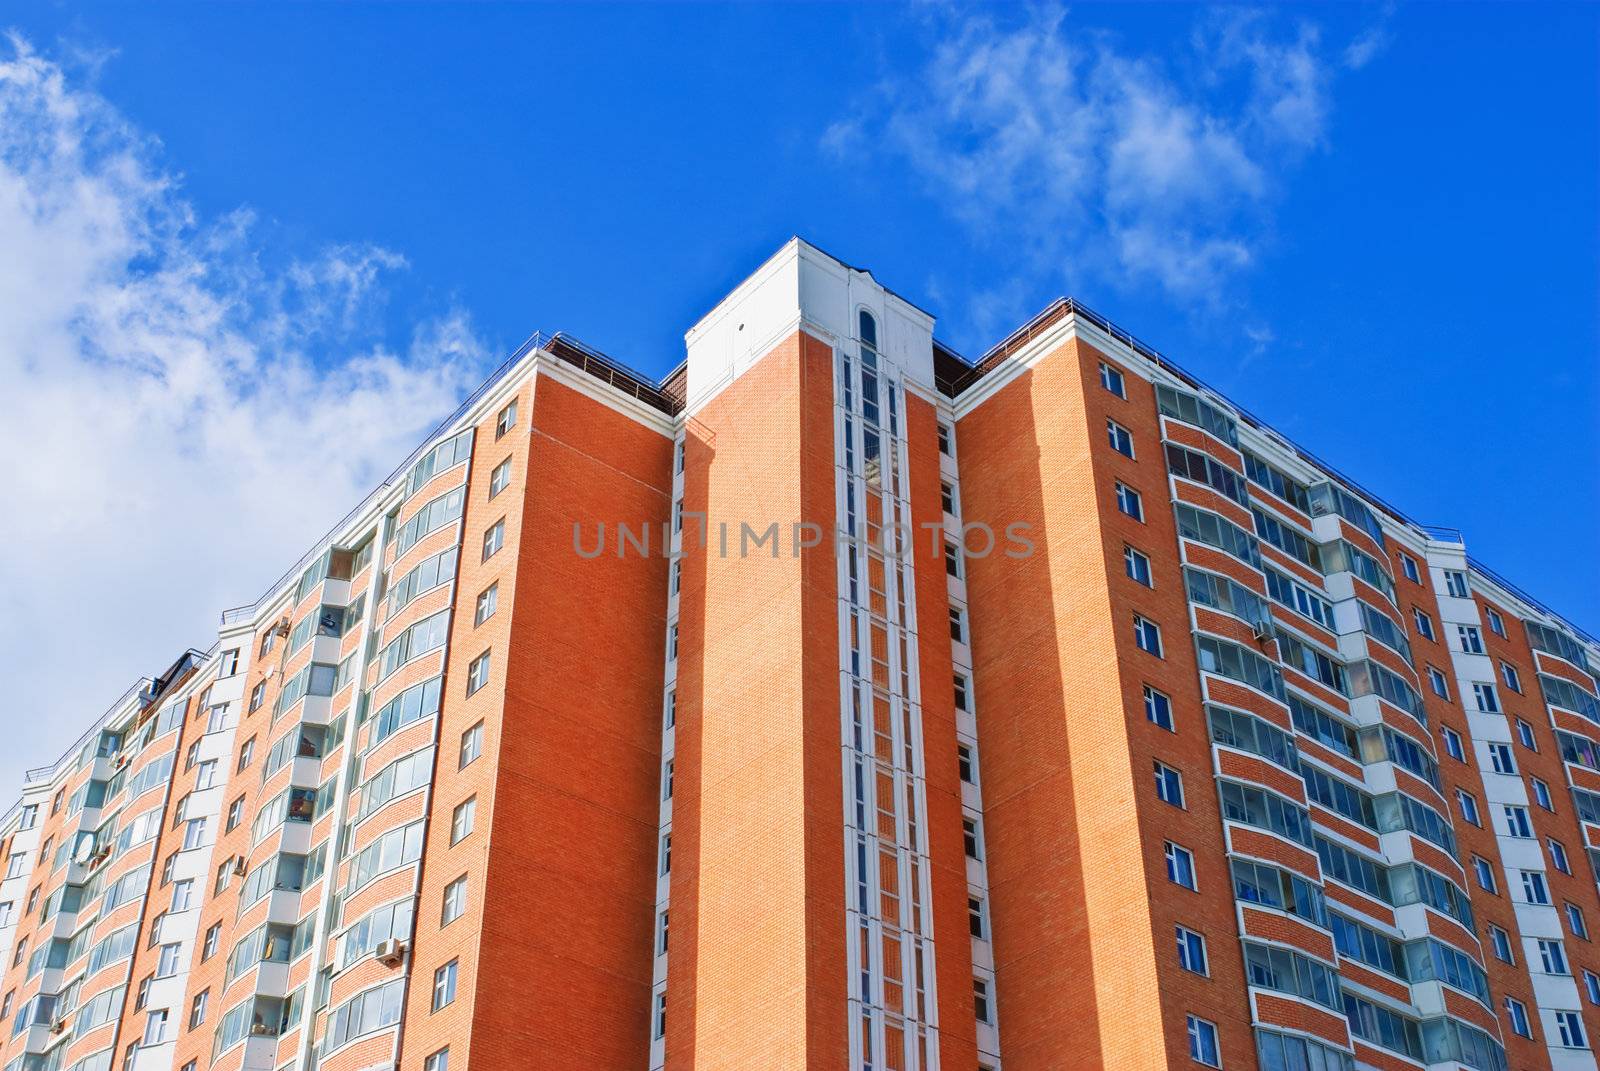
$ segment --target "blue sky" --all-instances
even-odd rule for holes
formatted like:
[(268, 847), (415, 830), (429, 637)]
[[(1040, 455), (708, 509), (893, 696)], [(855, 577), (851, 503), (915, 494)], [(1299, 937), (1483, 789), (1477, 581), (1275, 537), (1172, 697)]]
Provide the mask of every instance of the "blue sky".
[[(0, 84), (0, 236), (30, 268), (0, 281), (0, 353), (16, 449), (42, 441), (88, 469), (95, 508), (43, 477), (15, 476), (28, 517), (0, 523), (0, 534), (42, 556), (104, 561), (85, 596), (125, 589), (117, 613), (161, 612), (135, 643), (116, 641), (72, 702), (90, 705), (187, 642), (206, 643), (215, 608), (250, 600), (495, 359), (535, 329), (563, 329), (655, 375), (681, 360), (683, 331), (790, 234), (798, 232), (936, 313), (944, 340), (973, 356), (1059, 293), (1078, 296), (1423, 523), (1462, 527), (1474, 554), (1591, 630), (1600, 631), (1600, 374), (1596, 9), (1593, 5), (1339, 6), (1263, 9), (1084, 4), (1071, 7), (144, 5), (11, 5)], [(14, 658), (48, 662), (55, 647), (35, 634), (63, 593), (19, 574), (6, 578)], [(116, 385), (90, 429), (33, 425), (14, 407), (86, 390), (87, 376)], [(161, 585), (189, 571), (182, 599)]]

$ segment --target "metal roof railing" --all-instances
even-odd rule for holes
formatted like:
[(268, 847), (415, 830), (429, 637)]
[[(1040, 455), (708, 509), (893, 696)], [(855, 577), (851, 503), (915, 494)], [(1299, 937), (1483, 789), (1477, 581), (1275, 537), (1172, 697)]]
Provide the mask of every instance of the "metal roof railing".
[[(1461, 529), (1420, 524), (1400, 510), (1309, 450), (1292, 441), (1263, 420), (1236, 403), (1161, 352), (1072, 297), (1057, 298), (1032, 319), (992, 347), (964, 373), (948, 384), (951, 398), (970, 387), (1002, 360), (1067, 316), (1077, 316), (1193, 386), (1225, 402), (1249, 425), (1279, 441), (1309, 464), (1350, 489), (1400, 523), (1434, 540), (1465, 545)], [(1477, 560), (1469, 557), (1469, 566), (1537, 610), (1556, 619), (1593, 645), (1600, 641)]]
[(1495, 584), (1529, 605), (1559, 622), (1578, 637), (1592, 646), (1600, 646), (1600, 639), (1575, 624), (1571, 620), (1548, 606), (1479, 561), (1469, 556), (1467, 562), (1473, 571), (1482, 575)]
[(670, 395), (662, 391), (655, 380), (564, 332), (557, 332), (549, 338), (545, 347), (550, 353), (642, 402), (671, 416), (681, 408)]

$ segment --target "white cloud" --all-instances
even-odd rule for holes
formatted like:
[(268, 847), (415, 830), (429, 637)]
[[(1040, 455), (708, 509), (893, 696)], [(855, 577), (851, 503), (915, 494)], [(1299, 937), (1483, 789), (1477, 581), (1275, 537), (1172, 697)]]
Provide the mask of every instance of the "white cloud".
[(940, 7), (928, 18), (933, 41), (925, 65), (896, 74), (852, 115), (828, 128), (822, 148), (857, 166), (872, 151), (903, 157), (937, 198), (983, 240), (1009, 249), (1031, 275), (1094, 277), (1125, 286), (1157, 285), (1174, 299), (1210, 304), (1257, 259), (1271, 232), (1272, 208), (1286, 175), (1307, 153), (1326, 145), (1332, 77), (1339, 63), (1326, 59), (1319, 29), (1309, 23), (1286, 27), (1264, 15), (1230, 10), (1202, 15), (1190, 37), (1159, 59), (1131, 54), (1112, 37), (1070, 21), (1060, 5), (995, 12)]
[(249, 601), (392, 468), (485, 370), (486, 356), (466, 316), (451, 310), (415, 323), (403, 347), (386, 345), (380, 319), (387, 274), (404, 267), (403, 257), (376, 247), (343, 244), (268, 270), (248, 211), (201, 221), (162, 162), (159, 143), (131, 125), (71, 71), (14, 37), (0, 47), (0, 449), (7, 460), (2, 478), (0, 643), (10, 667), (0, 797), (17, 784), (21, 767), (46, 763), (137, 676), (157, 671), (188, 645), (210, 646), (220, 608)]

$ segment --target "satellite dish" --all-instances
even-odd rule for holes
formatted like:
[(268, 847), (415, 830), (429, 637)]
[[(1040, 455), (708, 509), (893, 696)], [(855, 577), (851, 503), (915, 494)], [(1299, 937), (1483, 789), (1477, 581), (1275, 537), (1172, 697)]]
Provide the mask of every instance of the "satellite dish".
[(74, 850), (72, 858), (74, 863), (82, 864), (87, 862), (94, 852), (94, 838), (90, 836), (85, 836), (80, 838)]

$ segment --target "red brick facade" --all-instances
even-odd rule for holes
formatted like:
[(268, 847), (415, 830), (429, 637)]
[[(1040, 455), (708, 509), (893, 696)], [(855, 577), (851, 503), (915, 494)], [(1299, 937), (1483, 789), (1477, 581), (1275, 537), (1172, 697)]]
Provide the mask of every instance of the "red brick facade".
[[(0, 829), (0, 1020), (4, 1071), (762, 1069), (876, 1071), (1224, 1068), (1322, 1068), (1589, 1068), (1600, 1007), (1595, 845), (1600, 845), (1600, 646), (1468, 559), (1458, 537), (1422, 528), (1349, 485), (1087, 311), (1062, 302), (975, 366), (937, 347), (921, 311), (800, 242), (794, 314), (770, 314), (742, 288), (690, 335), (690, 368), (654, 384), (568, 341), (530, 347), (257, 604), (225, 614), (217, 646), (136, 687), (55, 766), (35, 771)], [(864, 486), (874, 529), (897, 500), (914, 530), (906, 563), (862, 556), (859, 588), (833, 535)], [(900, 736), (857, 745), (847, 738), (852, 680)], [(877, 812), (860, 812), (855, 749), (871, 754)], [(739, 546), (776, 522), (777, 548)]]

